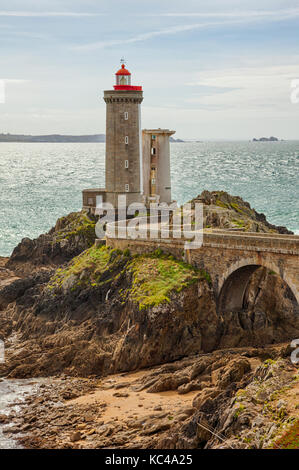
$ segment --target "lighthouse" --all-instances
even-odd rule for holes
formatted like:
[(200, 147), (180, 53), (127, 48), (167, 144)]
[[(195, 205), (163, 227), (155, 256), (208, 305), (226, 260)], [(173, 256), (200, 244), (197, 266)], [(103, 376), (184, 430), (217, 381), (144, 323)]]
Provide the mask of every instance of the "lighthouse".
[(131, 83), (131, 74), (126, 68), (123, 63), (120, 69), (116, 72), (114, 90), (104, 91), (104, 100), (106, 104), (106, 181), (107, 201), (116, 206), (119, 195), (125, 194), (127, 198), (127, 206), (133, 202), (142, 202), (143, 185), (142, 176), (142, 146), (141, 123), (141, 104), (143, 100), (143, 92), (141, 86), (133, 86)]
[(110, 203), (117, 210), (119, 197), (125, 195), (127, 208), (131, 203), (143, 203), (148, 207), (151, 202), (171, 202), (170, 167), (169, 138), (174, 132), (167, 129), (153, 129), (141, 131), (141, 104), (143, 100), (143, 94), (142, 87), (132, 85), (132, 75), (123, 63), (115, 75), (115, 83), (112, 89), (104, 91), (104, 100), (106, 104), (106, 142), (105, 165), (105, 188), (84, 189), (82, 193), (83, 197), (83, 209), (93, 213), (105, 203)]

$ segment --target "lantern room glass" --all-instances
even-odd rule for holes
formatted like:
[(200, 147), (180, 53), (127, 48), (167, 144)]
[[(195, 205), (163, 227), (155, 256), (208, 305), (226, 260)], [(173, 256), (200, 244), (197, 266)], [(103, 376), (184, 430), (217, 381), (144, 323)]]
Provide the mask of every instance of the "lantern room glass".
[(129, 75), (117, 75), (116, 78), (116, 85), (126, 86), (131, 85), (131, 76)]

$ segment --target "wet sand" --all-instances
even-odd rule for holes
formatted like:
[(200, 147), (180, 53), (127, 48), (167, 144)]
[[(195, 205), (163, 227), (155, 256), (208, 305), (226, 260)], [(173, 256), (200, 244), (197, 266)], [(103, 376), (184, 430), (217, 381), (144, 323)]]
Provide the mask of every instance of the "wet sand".
[(192, 406), (192, 401), (199, 391), (193, 391), (183, 395), (179, 395), (176, 391), (168, 391), (156, 393), (149, 393), (145, 390), (138, 391), (138, 386), (136, 382), (142, 381), (143, 377), (147, 375), (149, 371), (139, 371), (139, 372), (127, 374), (119, 374), (110, 376), (102, 381), (100, 386), (93, 392), (68, 402), (71, 405), (91, 405), (105, 403), (106, 405), (100, 419), (106, 421), (115, 420), (119, 423), (124, 422), (129, 418), (148, 418), (156, 411), (155, 408), (160, 408), (167, 411), (170, 417), (174, 417), (182, 407)]

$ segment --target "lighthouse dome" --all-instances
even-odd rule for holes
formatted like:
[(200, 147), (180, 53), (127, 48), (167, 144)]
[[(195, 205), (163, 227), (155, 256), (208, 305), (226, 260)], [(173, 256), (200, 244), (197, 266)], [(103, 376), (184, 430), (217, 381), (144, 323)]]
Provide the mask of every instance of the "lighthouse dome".
[(123, 91), (142, 91), (142, 87), (138, 86), (132, 86), (131, 83), (131, 73), (125, 68), (125, 64), (123, 62), (120, 69), (116, 72), (115, 77), (116, 75), (116, 82), (114, 86), (115, 91), (116, 90)]
[(121, 67), (116, 73), (116, 75), (131, 75), (131, 73), (126, 69), (124, 64), (123, 63)]

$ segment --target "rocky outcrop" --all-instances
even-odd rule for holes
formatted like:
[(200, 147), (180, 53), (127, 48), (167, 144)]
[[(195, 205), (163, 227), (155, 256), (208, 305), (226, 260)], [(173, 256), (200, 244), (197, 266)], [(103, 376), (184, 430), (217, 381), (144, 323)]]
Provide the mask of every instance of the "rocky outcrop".
[[(299, 317), (298, 306), (286, 295), (287, 289), (279, 277), (261, 268), (253, 277), (247, 293), (248, 309), (238, 312), (217, 314), (214, 296), (205, 273), (162, 253), (132, 257), (129, 252), (123, 252), (102, 247), (92, 247), (55, 272), (46, 271), (22, 280), (17, 280), (0, 291), (0, 299), (3, 310), (0, 316), (0, 334), (7, 337), (13, 331), (19, 335), (19, 342), (11, 347), (9, 337), (7, 341), (7, 363), (0, 372), (11, 377), (47, 376), (62, 372), (72, 375), (87, 376), (91, 374), (102, 375), (152, 366), (201, 352), (209, 352), (215, 349), (245, 346), (259, 346), (289, 340), (299, 335)], [(189, 384), (180, 383), (181, 390), (196, 389), (196, 381)], [(166, 386), (162, 381), (159, 386), (162, 390)]]
[(68, 261), (90, 247), (95, 242), (95, 229), (96, 219), (82, 211), (71, 213), (67, 216), (58, 219), (55, 226), (48, 233), (40, 235), (37, 239), (32, 240), (28, 238), (24, 238), (14, 250), (7, 264), (7, 268), (11, 269), (20, 274), (28, 274), (35, 270), (39, 269), (43, 266), (56, 266)]
[(293, 232), (289, 231), (286, 227), (273, 225), (268, 222), (265, 215), (257, 212), (251, 207), (249, 203), (245, 201), (239, 196), (233, 196), (224, 191), (213, 191), (211, 192), (206, 190), (191, 201), (191, 205), (197, 202), (204, 204), (204, 219), (203, 224), (205, 228), (212, 228), (239, 231), (288, 234), (293, 234)]
[[(40, 276), (16, 282), (18, 289), (14, 288), (15, 283), (0, 292), (0, 297), (7, 302), (16, 301), (0, 316), (6, 324), (10, 321), (20, 336), (20, 347), (14, 345), (11, 357), (8, 341), (7, 348), (8, 363), (5, 368), (5, 375), (22, 377), (57, 374), (62, 371), (73, 375), (106, 374), (121, 370), (131, 370), (171, 360), (203, 350), (211, 350), (215, 345), (217, 324), (215, 306), (212, 293), (206, 282), (194, 268), (165, 256), (135, 257), (103, 248), (91, 249), (90, 258), (85, 255), (78, 258), (63, 271), (56, 273), (49, 282)], [(144, 278), (145, 271), (140, 271), (141, 267), (146, 269), (146, 264), (157, 271), (155, 280), (151, 280), (151, 272)], [(101, 253), (97, 264), (88, 265), (97, 252)], [(155, 288), (155, 296), (152, 296), (151, 287)], [(100, 273), (100, 264), (106, 262)], [(168, 265), (170, 275), (164, 271)], [(204, 304), (210, 304), (211, 308), (204, 308)], [(83, 265), (78, 268), (80, 258)], [(173, 274), (171, 267), (178, 270)], [(166, 284), (167, 279), (172, 286)]]
[[(263, 268), (258, 269), (252, 276), (246, 291), (244, 307), (240, 312), (217, 312), (209, 274), (161, 252), (133, 256), (128, 252), (93, 245), (95, 221), (82, 212), (60, 219), (51, 231), (35, 240), (24, 239), (14, 251), (9, 261), (0, 259), (0, 339), (5, 341), (5, 364), (0, 364), (0, 375), (12, 378), (47, 377), (36, 394), (27, 397), (22, 415), (0, 415), (0, 427), (14, 420), (4, 431), (18, 436), (24, 446), (32, 448), (105, 448), (109, 447), (186, 449), (191, 448), (261, 448), (284, 445), (285, 438), (277, 439), (292, 426), (289, 439), (296, 433), (297, 407), (292, 404), (298, 394), (298, 373), (289, 360), (290, 352), (288, 345), (273, 345), (299, 337), (299, 311), (293, 295), (278, 275)], [(272, 226), (247, 203), (226, 193), (205, 191), (196, 199), (204, 203), (205, 228), (289, 233), (285, 228)], [(283, 394), (286, 389), (291, 392), (291, 398)]]
[(50, 273), (42, 271), (31, 276), (14, 280), (10, 283), (3, 287), (0, 291), (0, 310), (4, 309), (11, 303), (15, 301), (21, 297), (24, 297), (25, 293), (35, 286), (39, 284), (44, 283), (48, 281), (50, 277)]

